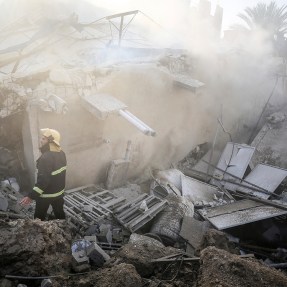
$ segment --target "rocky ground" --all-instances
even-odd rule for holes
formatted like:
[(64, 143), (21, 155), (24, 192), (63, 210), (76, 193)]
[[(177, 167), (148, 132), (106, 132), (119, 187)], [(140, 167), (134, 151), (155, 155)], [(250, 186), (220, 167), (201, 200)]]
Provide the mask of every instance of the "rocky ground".
[[(41, 286), (42, 279), (35, 280), (27, 277), (41, 277), (51, 276), (52, 287), (71, 287), (75, 286), (84, 287), (141, 287), (145, 286), (154, 287), (158, 286), (165, 287), (179, 286), (210, 287), (230, 287), (255, 286), (282, 287), (287, 286), (287, 276), (283, 272), (267, 267), (261, 262), (251, 257), (243, 258), (236, 254), (237, 250), (222, 237), (218, 231), (212, 231), (205, 237), (198, 253), (199, 258), (191, 262), (184, 261), (182, 256), (173, 262), (152, 262), (152, 259), (156, 259), (171, 255), (180, 253), (180, 250), (172, 247), (166, 247), (155, 239), (144, 236), (133, 234), (129, 243), (120, 248), (102, 268), (96, 268), (92, 266), (91, 270), (82, 274), (73, 272), (71, 246), (74, 236), (64, 221), (59, 220), (44, 222), (37, 220), (0, 220), (0, 230), (1, 234), (0, 241), (0, 287), (17, 287), (19, 283), (31, 287)], [(24, 279), (10, 278), (14, 276), (20, 276)]]

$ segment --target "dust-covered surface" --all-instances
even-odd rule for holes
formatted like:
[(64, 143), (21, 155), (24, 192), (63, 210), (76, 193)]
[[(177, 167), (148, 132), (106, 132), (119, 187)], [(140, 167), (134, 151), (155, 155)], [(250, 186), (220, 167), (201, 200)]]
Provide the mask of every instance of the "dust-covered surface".
[(70, 246), (72, 238), (72, 234), (65, 221), (55, 220), (57, 221), (42, 222), (38, 220), (18, 220), (6, 222), (2, 220), (0, 222), (0, 231), (1, 235), (0, 240), (0, 275), (14, 275), (35, 276), (52, 275), (69, 271), (69, 267), (71, 262), (71, 257)]
[[(25, 284), (30, 287), (37, 287), (41, 286), (41, 280), (28, 280), (24, 277), (51, 276), (53, 287), (124, 287), (145, 286), (154, 287), (158, 286), (167, 287), (185, 287), (189, 286), (198, 287), (220, 286), (225, 287), (259, 286), (282, 287), (287, 286), (287, 277), (282, 273), (266, 266), (255, 258), (241, 258), (237, 255), (231, 254), (234, 250), (223, 233), (212, 230), (206, 235), (201, 245), (203, 249), (200, 255), (200, 259), (195, 258), (191, 261), (184, 261), (188, 258), (181, 250), (171, 247), (166, 247), (160, 242), (153, 238), (137, 234), (132, 235), (129, 243), (121, 247), (100, 269), (92, 265), (88, 272), (83, 273), (74, 273), (71, 267), (71, 243), (73, 237), (65, 221), (58, 220), (45, 222), (37, 220), (21, 220), (5, 221), (1, 220), (0, 225), (1, 238), (0, 243), (1, 260), (0, 287), (16, 287), (20, 284)], [(25, 279), (14, 278), (4, 279), (5, 275), (23, 276)], [(208, 245), (214, 245), (229, 251), (217, 249)], [(157, 262), (151, 261), (158, 258)], [(171, 254), (173, 259), (169, 260)]]
[(112, 259), (112, 264), (123, 262), (128, 263), (134, 265), (137, 271), (141, 276), (145, 277), (153, 275), (154, 271), (154, 264), (150, 261), (153, 259), (157, 259), (166, 256), (178, 253), (180, 250), (170, 247), (166, 247), (156, 240), (151, 238), (147, 240), (137, 240), (136, 242), (132, 242), (125, 245), (119, 250), (115, 253)]
[(202, 249), (203, 250), (206, 248), (211, 246), (220, 249), (227, 251), (234, 254), (240, 254), (239, 250), (234, 243), (230, 242), (226, 234), (220, 231), (214, 229), (210, 229), (205, 232), (205, 233), (202, 239), (199, 247), (197, 251), (198, 255)]
[(274, 269), (268, 268), (258, 261), (253, 259), (240, 258), (239, 256), (231, 254), (223, 250), (216, 249), (215, 247), (208, 247), (201, 252), (201, 263), (200, 274), (197, 287), (244, 287), (282, 287), (287, 286), (287, 277), (282, 273)]
[(140, 276), (136, 271), (135, 267), (129, 264), (121, 264), (117, 265), (110, 268), (104, 268), (97, 271), (92, 271), (86, 274), (67, 277), (68, 278), (54, 279), (53, 282), (55, 287), (124, 287), (130, 287), (141, 286), (142, 282), (142, 278)]
[[(285, 107), (283, 108), (284, 114), (282, 113), (284, 117), (278, 122), (274, 123), (270, 122), (270, 121), (266, 123), (258, 133), (251, 144), (251, 145), (256, 147), (255, 153), (252, 159), (252, 163), (255, 165), (260, 163), (264, 163), (276, 166), (287, 169), (286, 157), (287, 153), (286, 151), (286, 147), (285, 143), (287, 138), (287, 131), (286, 127), (287, 125), (287, 121), (285, 116), (287, 108)], [(271, 115), (269, 118), (273, 116)]]

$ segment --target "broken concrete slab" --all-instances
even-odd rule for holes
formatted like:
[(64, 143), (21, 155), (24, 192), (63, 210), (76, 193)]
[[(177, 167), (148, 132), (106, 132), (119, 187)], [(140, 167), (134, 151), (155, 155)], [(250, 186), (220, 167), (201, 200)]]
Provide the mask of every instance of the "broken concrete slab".
[(203, 201), (207, 203), (212, 202), (215, 200), (215, 196), (216, 196), (223, 199), (223, 194), (218, 188), (214, 186), (195, 179), (190, 177), (184, 176), (182, 176), (182, 196), (185, 197), (189, 198), (196, 206), (198, 202), (203, 202)]
[(185, 175), (179, 170), (177, 169), (168, 169), (170, 170), (165, 170), (156, 172), (154, 176), (158, 179), (161, 184), (162, 182), (163, 181), (167, 181), (165, 182), (172, 183), (180, 192), (182, 189), (181, 176)]
[(195, 94), (197, 90), (205, 85), (205, 84), (201, 82), (198, 80), (192, 78), (188, 75), (180, 74), (173, 74), (174, 84), (181, 87), (191, 90)]
[(280, 184), (285, 178), (287, 175), (287, 170), (280, 168), (263, 164), (259, 164), (252, 170), (250, 174), (248, 174), (246, 178), (245, 177), (243, 182), (246, 187), (240, 187), (240, 186), (236, 188), (237, 191), (241, 191), (260, 198), (264, 199), (268, 199), (270, 196), (270, 194), (258, 191), (253, 191), (247, 188), (251, 187), (258, 186), (257, 187), (269, 192), (269, 193), (273, 193)]
[(118, 114), (120, 110), (125, 109), (128, 107), (123, 103), (117, 99), (110, 95), (106, 94), (95, 94), (93, 95), (87, 95), (81, 98), (81, 104), (90, 112), (98, 118), (102, 120), (106, 119), (110, 114)]
[(205, 233), (211, 226), (211, 224), (207, 221), (201, 221), (197, 220), (192, 217), (188, 216), (184, 216), (183, 219), (181, 229), (179, 234), (187, 243), (187, 248), (186, 252), (191, 255), (194, 255), (194, 251), (198, 249), (202, 241), (202, 239)]

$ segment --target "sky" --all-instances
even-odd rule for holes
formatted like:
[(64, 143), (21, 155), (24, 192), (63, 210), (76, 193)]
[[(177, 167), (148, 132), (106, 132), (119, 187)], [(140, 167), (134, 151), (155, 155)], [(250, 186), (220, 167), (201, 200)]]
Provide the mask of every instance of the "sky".
[[(189, 0), (122, 0), (88, 0), (90, 3), (107, 8), (111, 10), (119, 11), (115, 13), (118, 13), (131, 10), (140, 10), (146, 13), (151, 16), (155, 20), (160, 21), (165, 16), (172, 21), (172, 13), (169, 11), (172, 10), (177, 11), (178, 7), (174, 7), (181, 2), (188, 2)], [(222, 6), (224, 10), (223, 21), (223, 30), (227, 29), (232, 25), (236, 23), (240, 22), (240, 20), (237, 16), (238, 13), (243, 12), (246, 7), (251, 7), (255, 6), (258, 2), (270, 3), (272, 0), (210, 0), (212, 7), (213, 12), (217, 3)], [(275, 0), (278, 6), (287, 5), (287, 0)], [(200, 0), (190, 0), (191, 6), (196, 5)]]
[[(224, 30), (228, 29), (230, 25), (232, 25), (235, 23), (240, 23), (240, 19), (236, 16), (241, 12), (247, 7), (251, 7), (256, 6), (258, 2), (263, 2), (267, 4), (271, 2), (271, 0), (209, 0), (212, 4), (212, 9), (214, 10), (217, 3), (221, 6), (222, 6), (224, 10), (223, 21), (222, 25)], [(275, 1), (278, 6), (284, 5), (287, 5), (287, 0), (277, 0)], [(191, 3), (192, 5), (198, 3), (198, 0), (192, 0)]]

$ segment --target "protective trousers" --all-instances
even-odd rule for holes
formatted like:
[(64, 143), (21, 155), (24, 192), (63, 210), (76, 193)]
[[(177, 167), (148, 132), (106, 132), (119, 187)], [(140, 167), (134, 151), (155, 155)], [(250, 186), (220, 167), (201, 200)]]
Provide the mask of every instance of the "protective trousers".
[(42, 220), (42, 221), (45, 220), (49, 206), (51, 205), (53, 209), (54, 214), (56, 219), (65, 219), (65, 215), (63, 207), (64, 205), (64, 201), (63, 196), (59, 196), (61, 197), (51, 198), (42, 198), (40, 197), (36, 199), (36, 206), (34, 216), (35, 219), (38, 218)]

